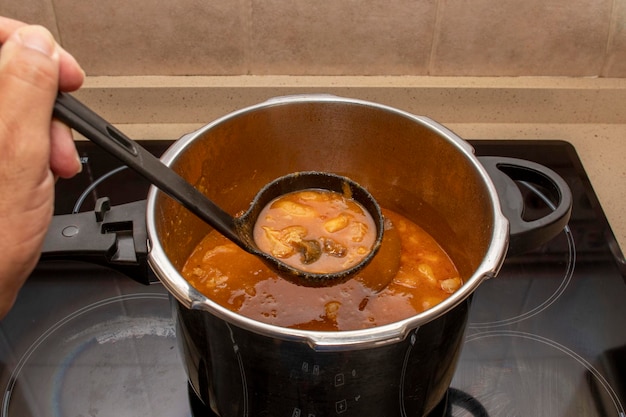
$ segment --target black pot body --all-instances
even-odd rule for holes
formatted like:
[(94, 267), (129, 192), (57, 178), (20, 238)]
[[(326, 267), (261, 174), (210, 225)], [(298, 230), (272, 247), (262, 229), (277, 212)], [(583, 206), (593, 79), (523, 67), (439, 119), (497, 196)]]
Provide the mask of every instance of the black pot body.
[(272, 338), (236, 326), (207, 312), (187, 308), (173, 298), (179, 343), (191, 385), (200, 399), (220, 417), (271, 416), (329, 416), (336, 415), (362, 417), (425, 416), (442, 400), (451, 381), (461, 349), (470, 304), (469, 298), (442, 316), (410, 331), (405, 339), (396, 343), (362, 349), (331, 351), (315, 351), (307, 343)]

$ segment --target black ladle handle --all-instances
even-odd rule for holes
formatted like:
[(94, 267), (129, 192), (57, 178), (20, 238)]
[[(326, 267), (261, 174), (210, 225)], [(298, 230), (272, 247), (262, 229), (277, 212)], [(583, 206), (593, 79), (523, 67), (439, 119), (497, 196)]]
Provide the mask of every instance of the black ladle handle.
[[(312, 172), (302, 172), (282, 177), (268, 184), (257, 194), (248, 210), (243, 216), (236, 218), (221, 209), (189, 183), (136, 142), (126, 136), (97, 114), (69, 94), (59, 92), (54, 107), (53, 116), (57, 118), (86, 137), (138, 173), (211, 226), (225, 237), (246, 251), (258, 257), (291, 281), (310, 286), (322, 286), (347, 280), (369, 263), (379, 249), (383, 234), (383, 220), (380, 208), (371, 195), (362, 187), (346, 178), (328, 173)], [(338, 192), (345, 192), (346, 186), (351, 189), (350, 195), (359, 196), (358, 202), (365, 200), (369, 212), (375, 217), (376, 227), (376, 242), (366, 257), (356, 264), (344, 270), (328, 273), (306, 272), (289, 265), (267, 253), (260, 251), (253, 240), (252, 231), (259, 209), (270, 203), (266, 199), (284, 194), (290, 182), (299, 190), (306, 184), (309, 189), (311, 179), (315, 185), (325, 180), (339, 186)], [(324, 188), (330, 189), (326, 183)]]
[(230, 240), (234, 242), (244, 249), (249, 250), (248, 245), (241, 238), (237, 232), (235, 219), (229, 214), (216, 205), (188, 182), (140, 145), (125, 135), (81, 102), (69, 94), (59, 91), (54, 107), (54, 116), (117, 158), (123, 163), (131, 168), (207, 223)]

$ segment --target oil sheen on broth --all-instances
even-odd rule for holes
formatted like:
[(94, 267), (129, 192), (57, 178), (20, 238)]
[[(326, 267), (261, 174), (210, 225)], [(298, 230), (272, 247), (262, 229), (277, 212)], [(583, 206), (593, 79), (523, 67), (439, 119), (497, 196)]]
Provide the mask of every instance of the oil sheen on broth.
[[(219, 304), (246, 317), (278, 326), (309, 330), (338, 331), (362, 329), (386, 324), (407, 318), (428, 309), (444, 300), (461, 286), (462, 281), (456, 268), (448, 256), (433, 238), (420, 227), (403, 216), (387, 209), (382, 209), (385, 220), (385, 231), (382, 244), (379, 251), (369, 265), (351, 279), (339, 285), (317, 288), (298, 286), (280, 277), (255, 256), (247, 253), (215, 231), (210, 232), (197, 246), (188, 259), (182, 271), (184, 277), (199, 291)], [(352, 249), (357, 252), (363, 242), (358, 242)], [(295, 255), (303, 255), (296, 244)]]

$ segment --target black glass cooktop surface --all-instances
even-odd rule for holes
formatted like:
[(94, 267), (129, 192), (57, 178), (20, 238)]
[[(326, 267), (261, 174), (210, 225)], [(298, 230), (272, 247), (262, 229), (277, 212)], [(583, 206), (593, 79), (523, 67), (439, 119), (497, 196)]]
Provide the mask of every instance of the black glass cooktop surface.
[[(574, 148), (565, 141), (471, 141), (479, 155), (511, 156), (541, 163), (561, 174), (573, 191), (574, 205), (570, 223), (555, 239), (530, 253), (508, 257), (499, 276), (483, 283), (474, 295), (464, 349), (446, 401), (434, 412), (448, 416), (601, 416), (624, 417), (626, 404), (626, 264)], [(94, 265), (56, 261), (40, 263), (20, 294), (15, 307), (0, 324), (0, 390), (3, 394), (0, 417), (89, 417), (120, 416), (185, 417), (207, 413), (190, 394), (177, 346), (167, 291), (159, 284), (141, 285), (118, 272)], [(60, 180), (57, 185), (56, 214), (93, 210), (98, 197), (109, 197), (112, 206), (144, 199), (149, 186), (129, 169), (118, 169), (120, 164), (87, 141), (77, 145), (84, 164), (83, 173), (71, 180)], [(525, 190), (528, 208), (540, 212), (549, 209), (537, 190)], [(161, 154), (169, 142), (148, 141), (144, 144), (156, 154)]]

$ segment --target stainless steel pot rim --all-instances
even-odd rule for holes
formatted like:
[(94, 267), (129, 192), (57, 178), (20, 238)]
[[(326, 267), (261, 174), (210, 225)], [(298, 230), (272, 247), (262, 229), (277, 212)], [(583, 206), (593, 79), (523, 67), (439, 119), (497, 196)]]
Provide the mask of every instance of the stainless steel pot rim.
[(421, 326), (441, 316), (467, 299), (484, 280), (495, 276), (499, 271), (506, 255), (509, 235), (509, 223), (502, 213), (496, 190), (491, 179), (476, 157), (471, 145), (443, 126), (428, 118), (416, 115), (388, 106), (372, 102), (323, 94), (312, 94), (276, 97), (265, 102), (230, 113), (179, 139), (169, 148), (160, 159), (169, 166), (199, 136), (226, 120), (270, 106), (286, 105), (299, 102), (328, 102), (367, 106), (408, 118), (431, 129), (450, 142), (462, 152), (478, 173), (488, 189), (494, 215), (491, 242), (481, 264), (463, 286), (447, 299), (427, 311), (400, 321), (368, 329), (330, 332), (300, 330), (280, 327), (264, 323), (242, 316), (227, 309), (209, 299), (190, 286), (171, 263), (157, 238), (155, 216), (156, 198), (159, 192), (155, 187), (151, 188), (148, 197), (146, 218), (150, 249), (149, 256), (149, 264), (157, 276), (173, 297), (186, 307), (206, 311), (236, 326), (270, 337), (306, 343), (316, 350), (351, 350), (357, 348), (367, 348), (401, 341)]

